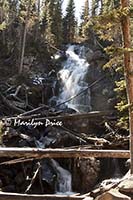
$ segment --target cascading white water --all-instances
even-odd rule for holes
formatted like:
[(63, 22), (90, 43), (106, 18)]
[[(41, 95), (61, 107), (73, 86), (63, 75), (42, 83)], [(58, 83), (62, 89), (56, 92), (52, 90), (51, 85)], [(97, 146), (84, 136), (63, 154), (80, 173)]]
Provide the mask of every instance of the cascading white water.
[(58, 162), (53, 159), (51, 159), (52, 165), (55, 170), (57, 174), (56, 189), (55, 187), (56, 193), (63, 193), (68, 194), (72, 193), (72, 178), (71, 173), (67, 170), (61, 167)]
[[(84, 46), (70, 45), (66, 51), (67, 59), (63, 64), (63, 69), (59, 71), (58, 75), (61, 80), (62, 84), (61, 90), (60, 93), (58, 100), (58, 103), (61, 103), (66, 101), (70, 98), (80, 93), (84, 90), (86, 89), (86, 91), (74, 98), (70, 101), (66, 103), (67, 106), (77, 111), (78, 112), (85, 112), (90, 111), (91, 108), (90, 103), (90, 90), (88, 89), (88, 85), (85, 81), (85, 76), (87, 73), (89, 65), (86, 61), (85, 58), (85, 48)], [(77, 52), (78, 50), (78, 53), (75, 53), (75, 48)]]

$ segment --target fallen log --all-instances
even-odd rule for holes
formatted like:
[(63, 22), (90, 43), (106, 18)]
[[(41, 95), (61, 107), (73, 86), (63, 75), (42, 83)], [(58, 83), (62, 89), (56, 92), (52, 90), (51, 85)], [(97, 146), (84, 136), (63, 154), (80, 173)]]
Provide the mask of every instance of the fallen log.
[(83, 133), (79, 133), (71, 130), (63, 126), (59, 127), (59, 128), (67, 131), (69, 135), (75, 136), (75, 137), (84, 143), (90, 142), (89, 143), (90, 145), (90, 143), (96, 146), (100, 146), (109, 145), (110, 144), (111, 146), (111, 143), (107, 140), (103, 138), (91, 137), (90, 138), (87, 134)]
[(49, 108), (50, 107), (46, 105), (42, 105), (44, 106), (41, 106), (37, 108), (31, 110), (23, 113), (24, 114), (20, 114), (21, 118), (23, 116), (28, 116), (33, 114), (38, 113), (44, 110), (48, 110)]
[(107, 158), (129, 158), (129, 150), (96, 150), (79, 148), (77, 149), (63, 149), (59, 148), (53, 149), (47, 148), (47, 149), (29, 148), (14, 148), (10, 147), (12, 148), (0, 148), (0, 157), (4, 157), (13, 158), (15, 157), (34, 158), (40, 159), (45, 158), (70, 158), (83, 157), (88, 158), (86, 157)]
[[(66, 119), (64, 120), (69, 120), (74, 119), (72, 120), (85, 119), (91, 119), (92, 117), (92, 120), (97, 117), (98, 117), (98, 120), (101, 120), (102, 118), (111, 119), (116, 119), (116, 117), (112, 116), (111, 116), (113, 112), (114, 111), (96, 111), (92, 112), (79, 114), (76, 114), (78, 113), (74, 114), (61, 115), (55, 116), (51, 116), (36, 118), (34, 118), (34, 121), (39, 121), (44, 122), (47, 120), (45, 119), (54, 120), (61, 120)], [(28, 116), (21, 114), (21, 115), (16, 116), (18, 117), (13, 117), (7, 118), (13, 120), (17, 119), (26, 120), (31, 119), (31, 116), (30, 115)], [(28, 111), (27, 113), (32, 114), (32, 111)]]
[(32, 195), (24, 194), (12, 193), (8, 193), (0, 192), (0, 200), (57, 200), (55, 199), (60, 200), (72, 200), (79, 199), (81, 200), (85, 198), (82, 196), (61, 195), (55, 195), (57, 194), (49, 195)]

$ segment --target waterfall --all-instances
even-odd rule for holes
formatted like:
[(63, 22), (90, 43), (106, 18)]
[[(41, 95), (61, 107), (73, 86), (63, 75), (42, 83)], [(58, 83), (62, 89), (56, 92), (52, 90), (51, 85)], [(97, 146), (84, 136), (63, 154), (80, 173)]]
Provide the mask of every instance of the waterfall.
[(57, 173), (56, 188), (55, 187), (56, 193), (62, 193), (71, 194), (72, 190), (72, 178), (71, 173), (67, 170), (61, 167), (58, 162), (53, 159), (51, 159), (52, 166), (56, 172)]
[[(84, 46), (74, 45), (70, 45), (66, 51), (67, 59), (63, 64), (63, 69), (62, 69), (58, 72), (58, 76), (61, 81), (61, 87), (59, 96), (58, 100), (58, 104), (66, 101), (72, 97), (80, 93), (81, 93), (81, 94), (74, 98), (70, 101), (65, 104), (66, 106), (75, 110), (78, 112), (86, 112), (90, 111), (91, 108), (90, 103), (90, 90), (88, 87), (88, 85), (85, 80), (85, 76), (87, 73), (89, 65), (86, 61), (85, 56), (85, 48)], [(82, 93), (83, 92), (81, 91), (85, 90), (86, 91)]]
[(116, 178), (120, 178), (122, 175), (119, 164), (118, 159), (114, 158), (113, 157), (112, 162), (114, 169), (113, 177)]

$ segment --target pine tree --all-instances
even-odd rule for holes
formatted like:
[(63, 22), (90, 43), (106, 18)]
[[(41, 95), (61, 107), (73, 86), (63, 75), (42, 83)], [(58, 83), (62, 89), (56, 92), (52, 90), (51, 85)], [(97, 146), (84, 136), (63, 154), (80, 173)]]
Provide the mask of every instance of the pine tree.
[(74, 0), (69, 0), (68, 7), (67, 5), (66, 12), (66, 16), (64, 17), (63, 24), (64, 39), (65, 43), (73, 43), (75, 40), (75, 30), (76, 26), (75, 11), (75, 7)]
[(43, 21), (44, 29), (44, 33), (46, 41), (48, 44), (48, 46), (49, 52), (54, 53), (53, 48), (52, 50), (51, 46), (58, 47), (60, 47), (62, 43), (62, 11), (61, 7), (62, 5), (62, 1), (60, 0), (46, 0), (45, 4), (44, 13)]
[(85, 32), (86, 29), (85, 28), (87, 23), (89, 19), (89, 0), (86, 0), (85, 3), (81, 17), (82, 22), (81, 23), (80, 25), (80, 29), (79, 33), (80, 31), (80, 36), (84, 37), (85, 39), (86, 35), (86, 30)]
[(45, 13), (46, 25), (45, 34), (45, 38), (48, 43), (48, 45), (50, 44), (55, 45), (55, 36), (53, 32), (54, 28), (54, 8), (55, 0), (46, 0), (45, 5), (46, 6)]
[(83, 9), (83, 14), (82, 19), (83, 17), (84, 22), (88, 22), (87, 21), (89, 14), (89, 0), (86, 0), (85, 2), (84, 11)]
[(1, 29), (0, 36), (0, 43), (3, 47), (2, 55), (3, 54), (4, 54), (8, 56), (11, 53), (14, 57), (17, 55), (14, 55), (15, 50), (16, 46), (16, 40), (17, 34), (16, 30), (17, 22), (17, 16), (18, 18), (17, 10), (18, 0), (11, 1), (11, 0), (0, 1), (0, 31)]
[(55, 6), (54, 17), (54, 27), (53, 32), (55, 36), (56, 41), (55, 42), (56, 47), (60, 47), (63, 41), (62, 30), (63, 26), (62, 28), (63, 24), (62, 17), (62, 0), (56, 0)]
[(118, 8), (120, 4), (120, 1), (118, 0), (103, 0), (102, 5), (103, 9), (101, 10), (104, 12), (108, 12), (112, 10), (110, 9)]
[(97, 14), (97, 9), (99, 4), (99, 0), (92, 0), (92, 5), (91, 12), (92, 10), (91, 15), (94, 16)]

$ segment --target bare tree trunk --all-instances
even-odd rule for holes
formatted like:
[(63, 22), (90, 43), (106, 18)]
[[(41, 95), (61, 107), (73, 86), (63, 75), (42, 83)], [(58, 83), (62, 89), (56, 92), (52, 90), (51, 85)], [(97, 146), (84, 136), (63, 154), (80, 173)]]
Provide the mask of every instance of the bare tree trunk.
[(21, 51), (20, 65), (19, 68), (19, 74), (21, 74), (23, 70), (23, 64), (25, 49), (26, 39), (27, 31), (27, 27), (30, 13), (31, 1), (32, 0), (29, 0), (29, 2), (27, 10), (27, 17), (26, 15), (24, 30), (23, 35), (23, 39)]
[[(132, 109), (133, 103), (133, 63), (130, 62), (132, 62), (130, 52), (126, 51), (125, 50), (124, 56), (125, 74), (126, 84), (127, 94), (129, 109), (129, 121), (130, 139), (130, 150), (131, 168), (131, 176), (133, 173), (133, 113)], [(123, 16), (122, 21), (123, 41), (124, 39), (124, 48), (130, 48), (131, 44), (130, 31), (130, 18), (128, 14), (127, 16)], [(121, 1), (122, 8), (126, 8), (125, 7), (129, 8), (129, 0), (121, 0)]]
[(40, 0), (38, 0), (37, 5), (37, 19), (36, 32), (36, 37), (35, 38), (36, 40), (40, 37), (39, 33), (39, 29), (40, 15), (40, 5), (41, 7), (40, 3), (41, 4)]

